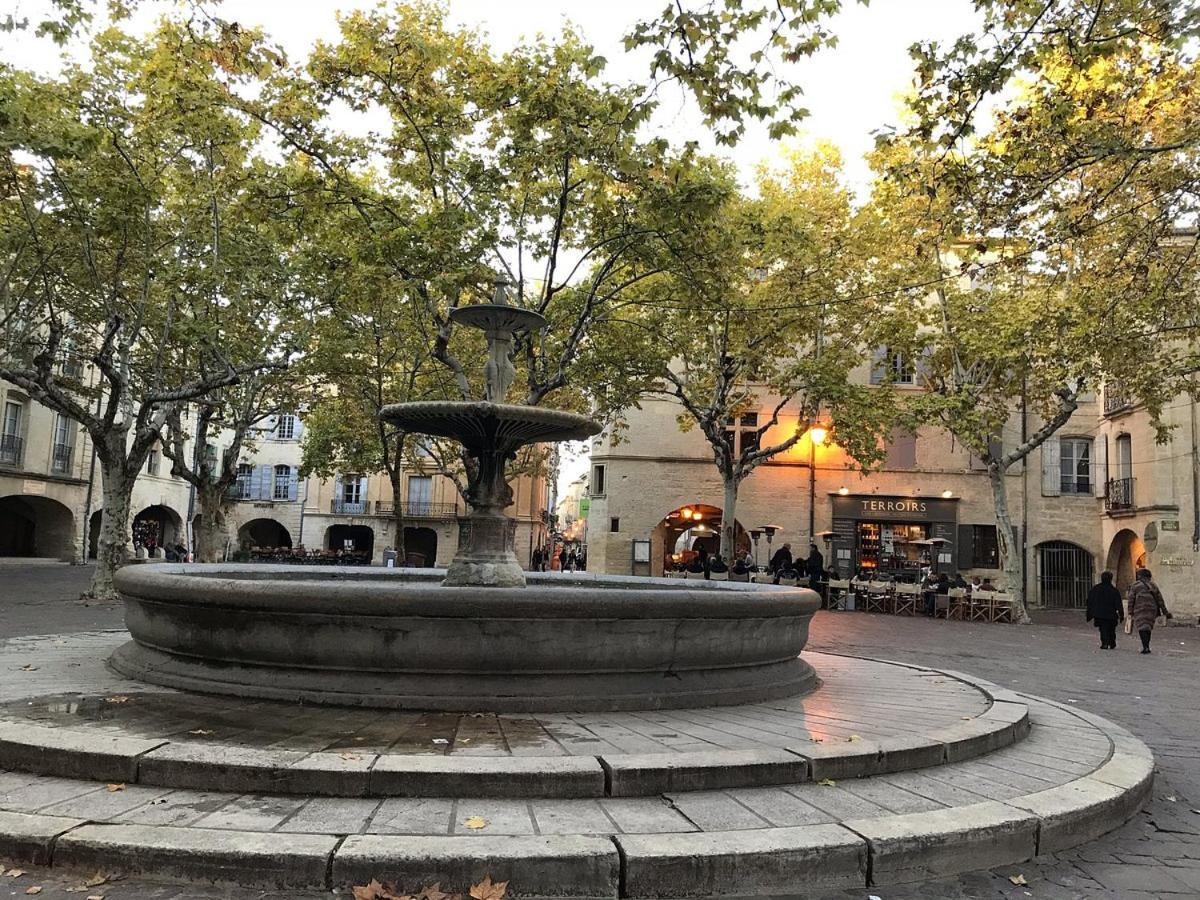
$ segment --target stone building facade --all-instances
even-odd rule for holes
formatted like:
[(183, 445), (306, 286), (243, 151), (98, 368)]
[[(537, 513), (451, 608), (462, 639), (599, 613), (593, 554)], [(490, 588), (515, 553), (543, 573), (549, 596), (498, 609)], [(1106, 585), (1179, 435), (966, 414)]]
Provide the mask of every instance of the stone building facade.
[[(303, 422), (299, 416), (288, 414), (269, 418), (259, 430), (240, 464), (229, 516), (228, 553), (231, 557), (251, 547), (351, 549), (377, 564), (396, 542), (390, 485), (384, 475), (346, 473), (327, 480), (300, 477)], [(77, 562), (95, 556), (100, 518), (100, 472), (92, 466), (90, 439), (79, 425), (45, 408), (8, 383), (0, 381), (0, 557), (41, 557)], [(432, 469), (405, 473), (407, 562), (419, 565), (446, 566), (458, 547), (457, 515), (466, 511), (451, 478)], [(190, 485), (170, 474), (170, 463), (156, 445), (134, 487), (130, 528), (131, 545), (157, 548), (191, 541), (188, 524), (198, 515)], [(518, 558), (527, 566), (534, 548), (548, 541), (548, 479), (545, 473), (514, 478), (514, 502), (508, 513), (517, 520), (515, 546)], [(219, 436), (211, 451), (218, 456), (224, 440)]]
[[(935, 557), (940, 570), (1003, 578), (998, 566), (993, 499), (987, 475), (975, 457), (945, 431), (931, 427), (892, 436), (884, 463), (864, 475), (838, 447), (835, 430), (828, 443), (814, 447), (806, 436), (788, 452), (759, 467), (741, 486), (735, 516), (740, 546), (753, 552), (757, 530), (759, 562), (785, 542), (801, 557), (815, 540), (827, 562), (843, 573), (876, 567), (911, 572)], [(1106, 567), (1116, 569), (1131, 531), (1145, 544), (1145, 527), (1157, 521), (1158, 551), (1145, 550), (1144, 562), (1155, 567), (1186, 617), (1200, 613), (1200, 605), (1175, 578), (1197, 558), (1192, 532), (1191, 455), (1195, 445), (1185, 421), (1173, 433), (1177, 443), (1155, 447), (1145, 414), (1134, 410), (1105, 414), (1105, 403), (1088, 394), (1064, 429), (1007, 476), (1010, 511), (1022, 555), (1026, 595), (1035, 606), (1082, 606), (1086, 590)], [(596, 571), (658, 575), (679, 551), (718, 546), (724, 490), (708, 444), (696, 430), (681, 432), (676, 423), (679, 408), (668, 400), (651, 400), (630, 411), (618, 443), (603, 433), (592, 442), (588, 534), (589, 568)], [(1128, 510), (1113, 508), (1114, 473), (1113, 429), (1134, 433), (1134, 470), (1139, 466), (1137, 503)], [(1002, 435), (1003, 444), (1013, 446), (1041, 424), (1032, 412), (1015, 410)], [(729, 426), (736, 442), (753, 430), (775, 403), (765, 395), (760, 410)], [(762, 440), (779, 441), (798, 427), (795, 416), (784, 415)], [(1188, 520), (1178, 531), (1162, 521)], [(1188, 421), (1190, 403), (1178, 415)]]

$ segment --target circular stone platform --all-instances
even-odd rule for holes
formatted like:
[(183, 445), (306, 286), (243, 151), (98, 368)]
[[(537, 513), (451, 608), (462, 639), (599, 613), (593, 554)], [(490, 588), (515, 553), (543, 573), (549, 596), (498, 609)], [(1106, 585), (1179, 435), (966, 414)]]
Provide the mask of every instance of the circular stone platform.
[[(435, 880), (456, 891), (487, 876), (508, 881), (510, 897), (640, 898), (809, 895), (820, 890), (857, 890), (1021, 862), (1082, 843), (1122, 824), (1139, 808), (1152, 786), (1153, 760), (1145, 746), (1114, 724), (1072, 708), (1009, 692), (964, 676), (896, 666), (897, 688), (875, 683), (863, 688), (882, 702), (904, 699), (915, 688), (906, 671), (963, 697), (991, 695), (992, 706), (1023, 704), (1032, 727), (1007, 746), (968, 759), (910, 771), (698, 791), (675, 787), (650, 796), (529, 797), (463, 796), (429, 793), (416, 797), (311, 796), (243, 789), (225, 777), (238, 769), (208, 770), (206, 783), (183, 789), (116, 778), (69, 778), (0, 771), (0, 858), (21, 863), (229, 883), (249, 887), (343, 889), (377, 878), (410, 893)], [(99, 663), (116, 634), (14, 641), (0, 648), (0, 700), (46, 694), (51, 682), (67, 690), (103, 677), (111, 714), (85, 718), (85, 730), (74, 733), (61, 723), (78, 712), (37, 701), (27, 710), (43, 724), (5, 727), (0, 767), (10, 768), (19, 727), (61, 735), (40, 747), (45, 756), (98, 766), (119, 741), (144, 741), (158, 715), (162, 730), (182, 723), (168, 701), (105, 674)], [(802, 712), (829, 724), (828, 743), (857, 699), (821, 695), (838, 689), (835, 673)], [(304, 750), (235, 746), (230, 731), (219, 744), (213, 735), (190, 735), (202, 746), (236, 752), (304, 754)], [(411, 757), (454, 764), (529, 757), (472, 757), (465, 737), (453, 754)], [(818, 665), (842, 666), (845, 675), (887, 667), (875, 662), (821, 656)], [(330, 732), (349, 727), (339, 717), (362, 710), (295, 710), (326, 717)], [(90, 738), (87, 748), (77, 746), (70, 733)], [(17, 717), (20, 704), (8, 702), (4, 714)], [(278, 737), (284, 745), (299, 746), (290, 734)], [(855, 748), (864, 741), (842, 740), (837, 746)], [(312, 721), (295, 733), (316, 734)], [(555, 759), (587, 760), (580, 753)], [(260, 714), (279, 710), (259, 703)]]
[(799, 657), (820, 598), (808, 589), (728, 582), (693, 582), (586, 574), (530, 573), (528, 588), (446, 586), (439, 570), (321, 569), (307, 566), (158, 564), (122, 568), (114, 580), (126, 605), (126, 622), (133, 640), (113, 653), (111, 666), (130, 678), (181, 689), (237, 696), (381, 708), (522, 712), (569, 709), (606, 710), (701, 707), (773, 700), (805, 693), (818, 684), (812, 668)]
[[(87, 693), (26, 694), (0, 703), (0, 755), (8, 767), (43, 774), (191, 788), (217, 783), (245, 790), (328, 796), (446, 796), (545, 797), (638, 796), (680, 789), (698, 790), (852, 777), (933, 766), (969, 758), (1015, 743), (1028, 731), (1027, 705), (1015, 695), (971, 680), (916, 667), (826, 654), (806, 654), (824, 675), (824, 684), (810, 695), (762, 703), (704, 709), (531, 714), (388, 712), (365, 709), (335, 709), (166, 691), (120, 682), (110, 673)], [(72, 649), (69, 641), (49, 656)]]

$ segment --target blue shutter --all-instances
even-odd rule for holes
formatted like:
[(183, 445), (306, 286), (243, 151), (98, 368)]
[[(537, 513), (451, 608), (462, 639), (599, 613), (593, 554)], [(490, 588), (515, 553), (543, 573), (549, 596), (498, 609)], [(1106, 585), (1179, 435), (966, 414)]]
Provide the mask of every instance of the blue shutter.
[(293, 501), (297, 500), (298, 488), (298, 467), (292, 466), (290, 468), (288, 488), (288, 500)]
[(338, 474), (335, 478), (334, 493), (334, 512), (341, 513), (344, 495), (342, 475)]
[(870, 384), (882, 384), (886, 380), (887, 368), (887, 362), (890, 356), (888, 350), (885, 346), (884, 348), (877, 348), (872, 355), (872, 364), (870, 378)]
[(272, 495), (272, 465), (261, 464), (254, 467), (252, 486), (252, 498), (258, 500), (270, 500)]
[(360, 512), (365, 514), (369, 509), (368, 488), (369, 484), (369, 480), (368, 476), (364, 475), (360, 477), (360, 502), (359, 506)]

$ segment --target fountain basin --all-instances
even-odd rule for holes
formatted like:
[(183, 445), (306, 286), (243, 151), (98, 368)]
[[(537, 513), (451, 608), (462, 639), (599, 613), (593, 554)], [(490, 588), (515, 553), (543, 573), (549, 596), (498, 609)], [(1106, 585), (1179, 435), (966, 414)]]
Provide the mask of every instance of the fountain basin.
[(459, 441), (471, 451), (511, 453), (520, 447), (532, 443), (587, 439), (601, 431), (601, 425), (584, 415), (563, 411), (522, 405), (495, 403), (487, 401), (420, 401), (385, 406), (380, 413), (381, 418), (409, 432), (446, 437)]
[(120, 569), (115, 580), (126, 606), (126, 622), (133, 639), (110, 657), (110, 666), (125, 676), (170, 687), (239, 696), (389, 708), (508, 712), (677, 708), (758, 702), (807, 692), (819, 684), (814, 672), (799, 656), (820, 597), (807, 589), (725, 582), (699, 582), (583, 574), (531, 573), (527, 588), (457, 588), (441, 584), (442, 570), (315, 569), (306, 566), (157, 564)]

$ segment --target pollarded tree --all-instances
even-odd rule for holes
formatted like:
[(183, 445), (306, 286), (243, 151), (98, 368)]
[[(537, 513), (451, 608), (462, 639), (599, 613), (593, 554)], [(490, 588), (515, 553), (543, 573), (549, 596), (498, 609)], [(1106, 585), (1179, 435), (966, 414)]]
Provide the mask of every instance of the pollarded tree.
[[(83, 63), (66, 59), (62, 75), (45, 78), (11, 68), (0, 69), (4, 219), (13, 225), (1, 237), (5, 259), (4, 316), (11, 326), (0, 354), (0, 377), (18, 385), (37, 401), (80, 423), (92, 438), (103, 481), (103, 514), (92, 594), (112, 597), (112, 576), (127, 554), (132, 485), (169, 418), (185, 404), (207, 398), (248, 374), (279, 365), (280, 357), (257, 344), (244, 356), (246, 329), (266, 329), (279, 309), (269, 302), (277, 296), (226, 295), (190, 262), (211, 253), (212, 219), (177, 215), (179, 198), (213, 195), (212, 167), (228, 171), (227, 191), (238, 191), (259, 178), (266, 163), (253, 159), (258, 133), (245, 118), (227, 114), (225, 100), (234, 83), (264, 74), (277, 58), (250, 33), (229, 29), (198, 33), (193, 26), (165, 23), (147, 40), (137, 40), (110, 28), (91, 37)], [(99, 376), (95, 387), (60, 373), (67, 347), (90, 358)]]
[[(677, 245), (669, 271), (648, 281), (640, 292), (639, 320), (657, 342), (655, 380), (645, 393), (665, 396), (680, 404), (679, 427), (698, 429), (709, 444), (724, 487), (721, 552), (728, 560), (734, 551), (736, 510), (740, 485), (762, 464), (794, 447), (812, 425), (825, 426), (850, 455), (866, 466), (879, 457), (880, 437), (890, 428), (893, 404), (889, 388), (854, 384), (851, 372), (870, 358), (877, 302), (866, 288), (871, 233), (857, 224), (848, 192), (839, 184), (839, 162), (834, 151), (824, 147), (811, 154), (794, 154), (784, 172), (761, 172), (757, 200), (744, 199), (730, 189), (718, 216), (688, 223), (688, 237)], [(748, 428), (730, 428), (766, 402), (767, 410)], [(774, 434), (786, 410), (797, 425), (785, 434)]]

